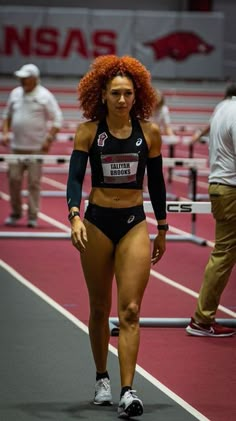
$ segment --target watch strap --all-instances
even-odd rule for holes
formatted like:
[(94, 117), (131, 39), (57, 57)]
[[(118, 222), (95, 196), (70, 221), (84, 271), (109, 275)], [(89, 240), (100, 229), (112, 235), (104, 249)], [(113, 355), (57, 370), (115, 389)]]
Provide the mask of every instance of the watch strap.
[(169, 225), (167, 224), (158, 224), (157, 226), (158, 230), (162, 230), (167, 231), (169, 230)]
[(68, 218), (70, 222), (75, 216), (79, 216), (80, 218), (80, 212), (78, 211), (70, 211), (68, 215)]

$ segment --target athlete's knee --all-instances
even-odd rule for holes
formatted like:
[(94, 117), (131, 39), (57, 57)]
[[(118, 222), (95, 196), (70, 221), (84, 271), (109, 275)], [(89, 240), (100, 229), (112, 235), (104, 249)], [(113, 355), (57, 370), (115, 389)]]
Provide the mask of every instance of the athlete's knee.
[(136, 303), (129, 303), (128, 305), (119, 312), (120, 324), (134, 324), (138, 323), (139, 319), (140, 312), (140, 308), (138, 304)]

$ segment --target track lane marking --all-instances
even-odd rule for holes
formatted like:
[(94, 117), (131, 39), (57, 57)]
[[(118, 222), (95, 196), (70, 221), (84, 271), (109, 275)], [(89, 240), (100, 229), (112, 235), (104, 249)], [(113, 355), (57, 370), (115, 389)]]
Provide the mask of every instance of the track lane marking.
[[(151, 275), (163, 282), (191, 296), (197, 298), (199, 294), (187, 287), (186, 287), (178, 282), (174, 281), (162, 274), (153, 269), (151, 269)], [(221, 305), (220, 306), (219, 304), (218, 309), (234, 318), (236, 318), (236, 313)]]
[[(66, 232), (71, 232), (71, 231), (70, 227), (66, 225), (47, 215), (45, 213), (39, 212), (38, 214), (39, 218), (59, 229)], [(8, 201), (10, 200), (10, 196), (7, 194), (3, 192), (0, 192), (0, 197), (6, 201)], [(26, 210), (28, 209), (28, 205), (24, 203), (22, 206), (24, 210)]]
[[(37, 287), (33, 285), (30, 281), (25, 278), (18, 272), (0, 258), (0, 266), (4, 269), (14, 278), (48, 304), (84, 332), (88, 335), (88, 327), (82, 322), (67, 310), (59, 304)], [(136, 367), (136, 371), (148, 381), (167, 396), (192, 415), (196, 417), (197, 420), (202, 421), (210, 421), (210, 420), (175, 393), (172, 391), (143, 368), (137, 364)], [(109, 351), (118, 357), (118, 351), (113, 345), (109, 344)]]

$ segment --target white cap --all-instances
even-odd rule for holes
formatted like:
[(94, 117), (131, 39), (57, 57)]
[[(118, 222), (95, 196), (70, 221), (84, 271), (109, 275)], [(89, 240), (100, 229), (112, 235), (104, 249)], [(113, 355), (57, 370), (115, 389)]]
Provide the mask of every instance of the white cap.
[(19, 78), (23, 78), (32, 77), (38, 78), (40, 76), (40, 72), (37, 66), (33, 64), (27, 64), (25, 65), (24, 65), (18, 70), (14, 72), (14, 75)]

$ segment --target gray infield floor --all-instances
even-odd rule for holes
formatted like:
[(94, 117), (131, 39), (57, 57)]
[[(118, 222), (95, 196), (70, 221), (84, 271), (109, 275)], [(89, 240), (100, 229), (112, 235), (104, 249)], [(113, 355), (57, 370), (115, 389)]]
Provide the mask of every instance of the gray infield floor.
[[(118, 419), (116, 413), (120, 388), (119, 381), (117, 356), (110, 351), (108, 365), (112, 384), (114, 405), (110, 407), (98, 407), (92, 404), (94, 389), (95, 372), (89, 345), (88, 335), (64, 315), (18, 280), (0, 265), (0, 320), (1, 328), (0, 361), (0, 421), (66, 421), (75, 420), (102, 421)], [(143, 417), (132, 418), (132, 420), (155, 421), (188, 421), (204, 419), (195, 417), (169, 397), (163, 393), (140, 374), (136, 373), (134, 385), (145, 405)]]

